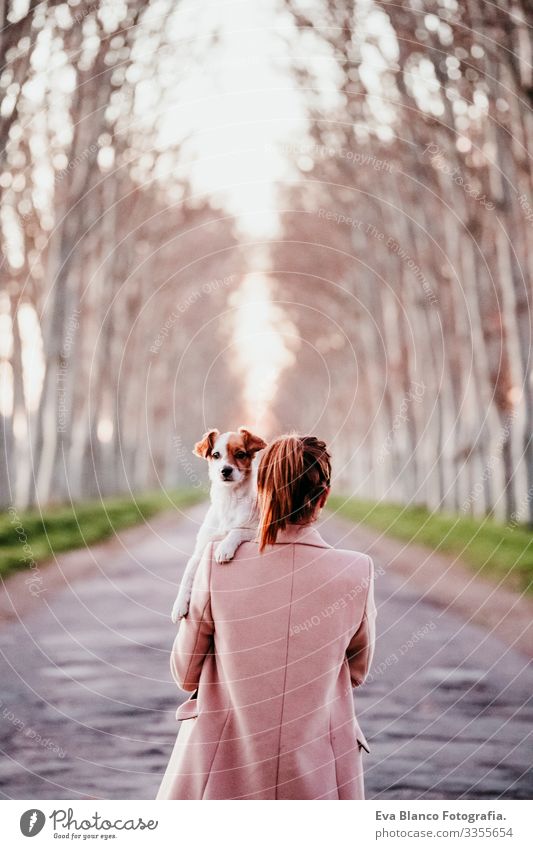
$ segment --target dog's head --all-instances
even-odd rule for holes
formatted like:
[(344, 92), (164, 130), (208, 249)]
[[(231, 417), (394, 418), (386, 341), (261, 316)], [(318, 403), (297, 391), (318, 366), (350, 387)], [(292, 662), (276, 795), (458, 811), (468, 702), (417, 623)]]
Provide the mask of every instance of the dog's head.
[(240, 484), (250, 476), (253, 460), (257, 452), (265, 448), (267, 443), (261, 438), (255, 435), (245, 427), (239, 427), (238, 431), (220, 434), (217, 429), (213, 429), (204, 434), (203, 438), (194, 447), (195, 454), (208, 460), (209, 466), (209, 475), (212, 482), (225, 486)]

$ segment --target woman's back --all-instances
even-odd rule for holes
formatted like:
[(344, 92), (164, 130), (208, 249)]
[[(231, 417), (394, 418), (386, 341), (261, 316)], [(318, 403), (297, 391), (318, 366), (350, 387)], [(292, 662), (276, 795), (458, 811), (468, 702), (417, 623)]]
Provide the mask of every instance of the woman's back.
[(245, 675), (251, 686), (264, 686), (264, 675), (272, 676), (265, 688), (272, 688), (275, 677), (279, 678), (277, 691), (287, 690), (296, 698), (305, 698), (314, 684), (311, 667), (321, 670), (316, 692), (325, 691), (324, 682), (334, 677), (343, 661), (348, 645), (363, 618), (370, 581), (370, 558), (362, 553), (334, 549), (323, 540), (318, 531), (308, 526), (290, 526), (279, 534), (275, 545), (259, 556), (257, 543), (244, 543), (230, 566), (211, 565), (211, 608), (215, 626), (215, 642), (226, 680), (234, 682)]
[[(278, 535), (277, 542), (260, 556), (256, 543), (243, 544), (230, 565), (217, 565), (208, 549), (196, 579), (191, 611), (185, 629), (189, 635), (177, 640), (178, 650), (174, 652), (173, 672), (178, 683), (188, 689), (199, 687), (197, 717), (188, 742), (187, 778), (183, 780), (185, 765), (180, 765), (183, 787), (175, 798), (181, 798), (194, 785), (190, 798), (355, 798), (361, 792), (360, 748), (367, 745), (353, 714), (352, 685), (361, 683), (369, 666), (374, 617), (371, 559), (363, 554), (332, 549), (311, 526), (290, 525)], [(212, 647), (204, 661), (201, 634), (212, 633)]]

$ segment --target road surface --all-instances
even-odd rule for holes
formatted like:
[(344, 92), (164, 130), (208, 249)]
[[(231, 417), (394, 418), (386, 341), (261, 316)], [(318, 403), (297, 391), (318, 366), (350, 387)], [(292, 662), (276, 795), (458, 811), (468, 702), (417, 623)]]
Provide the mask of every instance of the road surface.
[[(177, 583), (206, 507), (198, 505), (182, 515), (158, 517), (143, 527), (124, 532), (111, 543), (67, 555), (42, 570), (42, 593), (31, 599), (20, 578), (6, 584), (19, 618), (0, 622), (1, 679), (0, 706), (0, 798), (107, 798), (146, 799), (154, 798), (178, 729), (173, 715), (180, 695), (169, 677), (168, 656), (175, 630), (168, 617)], [(375, 557), (379, 628), (378, 645), (369, 681), (355, 694), (358, 716), (372, 748), (366, 759), (366, 796), (384, 799), (532, 798), (533, 794), (533, 671), (527, 657), (461, 616), (421, 597), (411, 582)], [(330, 517), (321, 529), (328, 542), (358, 548), (358, 531), (344, 521)], [(58, 567), (66, 574), (66, 582), (55, 581)]]

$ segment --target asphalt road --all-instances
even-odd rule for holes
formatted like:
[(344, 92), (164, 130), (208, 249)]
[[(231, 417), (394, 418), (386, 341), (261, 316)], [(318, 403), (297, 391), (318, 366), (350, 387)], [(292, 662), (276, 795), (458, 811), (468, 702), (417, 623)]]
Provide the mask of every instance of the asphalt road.
[[(180, 695), (169, 677), (168, 656), (175, 630), (169, 617), (176, 586), (205, 508), (201, 505), (182, 515), (159, 517), (144, 527), (128, 531), (109, 544), (63, 556), (42, 571), (42, 592), (28, 604), (27, 589), (20, 580), (6, 583), (15, 610), (21, 617), (0, 623), (0, 799), (103, 798), (149, 799), (154, 798), (177, 732), (174, 714)], [(388, 799), (533, 798), (533, 670), (527, 658), (478, 626), (466, 623), (465, 617), (421, 597), (409, 581), (375, 557), (379, 628), (377, 650), (368, 682), (356, 692), (356, 710), (372, 749), (366, 760), (366, 797)], [(345, 522), (329, 518), (321, 530), (329, 542), (358, 548), (358, 532)], [(67, 582), (54, 581), (57, 568), (63, 570)]]

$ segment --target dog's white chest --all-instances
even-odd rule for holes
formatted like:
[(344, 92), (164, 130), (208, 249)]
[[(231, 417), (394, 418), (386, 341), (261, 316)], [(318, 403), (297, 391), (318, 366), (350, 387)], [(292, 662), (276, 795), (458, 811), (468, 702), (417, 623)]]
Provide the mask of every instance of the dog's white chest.
[(249, 527), (256, 523), (257, 519), (254, 507), (254, 498), (235, 504), (230, 504), (225, 506), (221, 505), (218, 511), (218, 533), (226, 533), (235, 528), (244, 528)]

